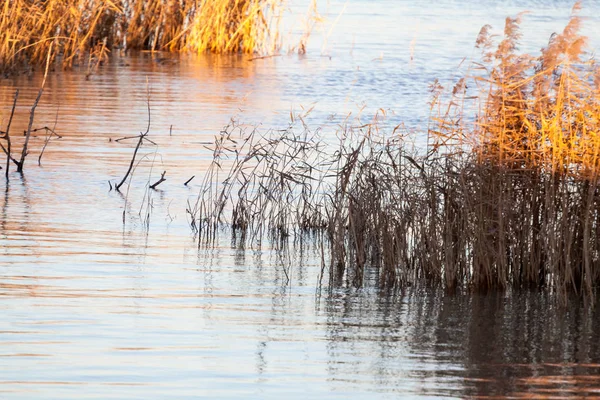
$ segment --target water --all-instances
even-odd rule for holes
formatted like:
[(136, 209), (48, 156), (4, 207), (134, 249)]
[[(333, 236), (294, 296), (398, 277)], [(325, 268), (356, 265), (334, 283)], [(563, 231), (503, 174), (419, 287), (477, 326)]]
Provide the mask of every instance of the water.
[[(239, 250), (224, 240), (213, 250), (199, 250), (189, 227), (185, 207), (197, 197), (201, 174), (211, 157), (206, 145), (233, 116), (242, 122), (276, 128), (286, 126), (291, 116), (315, 105), (306, 122), (313, 128), (323, 125), (333, 134), (333, 126), (350, 114), (368, 120), (382, 107), (390, 124), (404, 123), (409, 130), (422, 130), (427, 118), (428, 84), (436, 77), (446, 82), (456, 76), (463, 57), (474, 55), (473, 44), (480, 27), (488, 22), (500, 31), (504, 17), (526, 9), (523, 48), (536, 50), (567, 22), (571, 1), (364, 1), (322, 3), (318, 7), (329, 23), (312, 34), (307, 56), (290, 55), (250, 61), (247, 56), (168, 57), (169, 62), (158, 62), (148, 53), (116, 57), (86, 81), (84, 69), (50, 74), (36, 117), (36, 126), (54, 125), (63, 138), (50, 141), (39, 166), (36, 161), (44, 142), (44, 131), (33, 136), (23, 178), (13, 171), (0, 196), (0, 397), (4, 399), (157, 398), (345, 398), (525, 396), (529, 397), (600, 396), (600, 331), (598, 309), (587, 311), (574, 300), (568, 310), (558, 308), (553, 299), (534, 293), (467, 296), (415, 291), (389, 296), (372, 289), (316, 292), (321, 259), (315, 249), (283, 261), (267, 246), (259, 250)], [(0, 80), (0, 117), (5, 128), (14, 90), (20, 89), (19, 105), (12, 131), (16, 145), (41, 81), (40, 74)], [(108, 188), (125, 174), (136, 140), (114, 141), (147, 129), (147, 87), (150, 91), (151, 123), (150, 137), (159, 146), (145, 146), (130, 188), (121, 195)], [(583, 12), (591, 45), (598, 48), (600, 6), (586, 1)], [(284, 36), (289, 44), (300, 34), (300, 19), (309, 5), (295, 3)], [(166, 181), (147, 200), (145, 186), (166, 170)], [(290, 270), (291, 282), (287, 285), (284, 270)], [(195, 174), (196, 178), (187, 187), (182, 184)]]

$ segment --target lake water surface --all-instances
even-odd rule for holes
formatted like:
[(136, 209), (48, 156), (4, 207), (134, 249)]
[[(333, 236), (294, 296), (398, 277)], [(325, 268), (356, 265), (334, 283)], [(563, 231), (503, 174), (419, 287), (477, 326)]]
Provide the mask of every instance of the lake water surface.
[[(310, 127), (330, 129), (349, 114), (368, 120), (382, 107), (390, 124), (404, 123), (407, 130), (423, 130), (428, 120), (428, 85), (436, 78), (446, 82), (457, 75), (462, 59), (476, 54), (473, 44), (481, 26), (489, 22), (500, 33), (505, 17), (525, 10), (523, 48), (534, 52), (565, 25), (573, 2), (564, 0), (334, 1), (318, 3), (326, 23), (314, 31), (306, 53), (252, 60), (247, 56), (176, 56), (147, 54), (116, 55), (86, 81), (86, 70), (57, 71), (49, 76), (36, 116), (36, 126), (55, 125), (62, 138), (50, 141), (38, 167), (37, 159), (44, 142), (43, 130), (33, 137), (23, 176), (11, 172), (9, 184), (0, 183), (0, 398), (5, 399), (381, 398), (410, 397), (539, 397), (600, 396), (600, 304), (590, 311), (574, 300), (563, 310), (552, 297), (535, 293), (448, 296), (434, 291), (408, 290), (391, 296), (373, 289), (317, 291), (320, 256), (311, 250), (282, 261), (267, 245), (259, 250), (233, 248), (225, 237), (214, 249), (199, 249), (189, 225), (185, 208), (197, 198), (200, 178), (212, 155), (205, 147), (231, 118), (268, 128), (285, 127), (292, 115), (315, 106), (306, 120)], [(15, 88), (21, 90), (13, 133), (23, 130), (42, 77), (36, 73), (0, 80), (0, 117), (5, 128)], [(150, 137), (159, 146), (142, 148), (144, 158), (123, 196), (108, 187), (125, 174), (136, 140), (114, 141), (147, 129), (147, 87), (150, 91), (151, 121)], [(586, 0), (582, 13), (592, 48), (600, 48), (600, 3)], [(297, 39), (309, 4), (293, 2), (283, 32), (288, 45)], [(147, 200), (145, 186), (166, 170), (166, 180)], [(291, 282), (287, 282), (283, 268), (291, 268)], [(195, 174), (189, 186), (182, 184)]]

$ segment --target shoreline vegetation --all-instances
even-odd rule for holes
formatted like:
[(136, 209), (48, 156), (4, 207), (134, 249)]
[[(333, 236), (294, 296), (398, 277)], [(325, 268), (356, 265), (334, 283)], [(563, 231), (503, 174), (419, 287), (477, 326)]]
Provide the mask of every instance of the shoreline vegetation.
[(343, 125), (337, 133), (337, 144), (320, 131), (311, 131), (299, 116), (287, 129), (260, 134), (255, 128), (250, 132), (233, 122), (216, 138), (213, 161), (205, 175), (197, 201), (187, 209), (201, 245), (210, 246), (224, 225), (231, 229), (236, 246), (259, 247), (264, 238), (280, 249), (305, 243), (305, 238), (316, 237), (315, 247), (322, 264), (321, 279), (328, 279), (330, 287), (343, 286), (364, 287), (367, 277), (376, 276), (378, 287), (393, 289), (422, 284), (442, 287), (451, 292), (464, 289), (479, 291), (515, 289), (549, 290), (565, 301), (573, 292), (590, 300), (600, 284), (600, 191), (597, 183), (600, 171), (600, 71), (593, 59), (585, 59), (585, 37), (580, 35), (579, 2), (563, 32), (553, 36), (538, 57), (518, 52), (521, 17), (507, 18), (503, 36), (497, 44), (485, 25), (475, 43), (481, 51), (481, 61), (475, 62), (448, 93), (436, 82), (431, 86), (432, 99), (426, 150), (413, 146), (414, 138), (395, 131), (381, 134), (376, 122), (359, 126)]
[[(265, 239), (280, 249), (313, 242), (322, 264), (320, 284), (327, 279), (329, 286), (365, 287), (376, 276), (376, 286), (392, 290), (408, 286), (430, 285), (451, 291), (464, 290), (481, 291), (515, 289), (549, 290), (564, 301), (573, 293), (591, 299), (600, 284), (600, 68), (585, 51), (586, 38), (580, 34), (579, 1), (564, 31), (553, 36), (538, 56), (519, 52), (521, 15), (506, 19), (503, 37), (495, 38), (486, 24), (475, 41), (482, 55), (448, 91), (436, 81), (431, 85), (430, 119), (426, 128), (427, 146), (414, 146), (417, 134), (404, 134), (400, 126), (388, 133), (375, 122), (356, 126), (349, 123), (341, 126), (333, 140), (331, 132), (312, 131), (300, 116), (293, 116), (287, 129), (262, 132), (232, 122), (214, 139), (213, 159), (202, 180), (197, 201), (186, 210), (201, 246), (212, 246), (220, 229), (230, 227), (236, 246), (258, 248)], [(278, 24), (282, 0), (237, 0), (233, 1), (215, 0), (173, 2), (136, 0), (108, 2), (66, 0), (32, 1), (5, 1), (0, 20), (0, 66), (5, 71), (46, 63), (46, 75), (53, 62), (69, 68), (79, 62), (100, 63), (113, 48), (180, 51), (254, 53), (278, 48)], [(25, 140), (20, 161), (12, 157), (9, 130), (12, 114), (6, 131), (2, 133), (7, 146), (6, 177), (11, 159), (21, 173), (28, 146)], [(118, 190), (127, 179), (148, 130), (139, 137), (127, 175), (114, 187)], [(36, 101), (31, 110), (27, 139), (32, 129)], [(45, 127), (49, 139), (54, 130)], [(164, 181), (165, 171), (154, 187)]]
[(10, 73), (45, 64), (49, 53), (51, 63), (67, 68), (86, 63), (92, 69), (104, 62), (113, 50), (137, 50), (203, 53), (207, 51), (217, 53), (251, 53), (265, 54), (277, 51), (280, 46), (279, 24), (284, 7), (284, 0), (149, 0), (119, 0), (109, 1), (87, 0), (12, 0), (5, 1), (0, 12), (0, 73)]

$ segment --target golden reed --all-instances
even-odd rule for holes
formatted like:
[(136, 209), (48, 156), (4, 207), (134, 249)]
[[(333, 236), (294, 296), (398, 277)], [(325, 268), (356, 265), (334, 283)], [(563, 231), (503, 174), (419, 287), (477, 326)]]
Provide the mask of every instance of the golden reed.
[(283, 6), (282, 0), (119, 0), (112, 1), (87, 0), (5, 0), (0, 11), (0, 70), (7, 71), (45, 62), (50, 46), (54, 44), (53, 60), (57, 59), (66, 68), (90, 58), (103, 58), (111, 48), (202, 52), (209, 51), (218, 53), (241, 52), (246, 53), (274, 51), (279, 45), (278, 23)]

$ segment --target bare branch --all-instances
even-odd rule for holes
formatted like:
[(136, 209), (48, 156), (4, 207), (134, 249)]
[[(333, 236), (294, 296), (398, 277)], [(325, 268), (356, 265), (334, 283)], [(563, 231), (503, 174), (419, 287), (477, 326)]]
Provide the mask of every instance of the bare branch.
[(2, 148), (7, 156), (6, 165), (6, 169), (5, 174), (7, 181), (9, 178), (9, 169), (11, 158), (13, 161), (17, 161), (11, 156), (11, 146), (10, 133), (10, 128), (16, 107), (17, 101), (18, 100), (19, 90), (17, 89), (15, 93), (14, 98), (13, 104), (9, 120), (5, 134), (5, 139), (7, 143), (7, 150), (2, 145)]
[(163, 171), (159, 180), (154, 183), (155, 184), (150, 185), (150, 188), (155, 190), (157, 186), (161, 184), (162, 182), (166, 181), (166, 178), (164, 178), (166, 171)]

